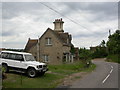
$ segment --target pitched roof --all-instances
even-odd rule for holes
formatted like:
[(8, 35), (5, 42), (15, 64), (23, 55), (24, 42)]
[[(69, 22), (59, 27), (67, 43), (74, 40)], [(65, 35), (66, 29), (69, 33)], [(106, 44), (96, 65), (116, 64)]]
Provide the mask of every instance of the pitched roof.
[(69, 39), (69, 34), (67, 33), (57, 33), (59, 38), (64, 42), (62, 43), (67, 43), (67, 39)]
[(27, 51), (32, 47), (36, 45), (38, 41), (37, 39), (30, 39), (29, 37), (29, 39), (24, 50)]
[[(71, 39), (72, 39), (70, 34), (69, 33), (59, 32), (52, 30), (52, 31), (63, 44), (64, 45), (71, 45), (69, 46), (73, 45), (71, 43)], [(70, 42), (68, 44), (67, 42), (67, 38)]]

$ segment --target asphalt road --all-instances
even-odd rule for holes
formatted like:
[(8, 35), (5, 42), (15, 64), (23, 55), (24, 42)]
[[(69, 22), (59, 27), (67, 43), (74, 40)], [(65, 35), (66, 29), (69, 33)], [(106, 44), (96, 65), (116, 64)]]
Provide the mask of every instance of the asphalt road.
[[(120, 73), (120, 64), (108, 62), (106, 62), (102, 59), (100, 60), (96, 60), (92, 62), (98, 66), (96, 68), (92, 73), (88, 74), (79, 80), (73, 83), (71, 87), (70, 85), (70, 88), (116, 88), (120, 87), (118, 85), (118, 77), (120, 74), (118, 76), (118, 70)], [(119, 70), (118, 68), (119, 66)]]

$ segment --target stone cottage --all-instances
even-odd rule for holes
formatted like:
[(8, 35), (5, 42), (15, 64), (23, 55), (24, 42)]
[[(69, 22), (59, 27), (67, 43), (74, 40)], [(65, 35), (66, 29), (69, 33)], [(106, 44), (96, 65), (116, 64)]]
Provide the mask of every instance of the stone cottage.
[(54, 30), (53, 30), (49, 28), (48, 28), (38, 40), (36, 39), (34, 40), (29, 38), (29, 39), (26, 45), (25, 50), (25, 51), (33, 54), (36, 59), (37, 60), (43, 62), (45, 62), (51, 64), (59, 64), (65, 62), (73, 62), (75, 58), (76, 59), (78, 60), (79, 58), (75, 56), (76, 54), (75, 55), (71, 54), (71, 46), (73, 46), (73, 44), (71, 42), (72, 38), (71, 34), (70, 34), (66, 32), (64, 32), (63, 27), (63, 23), (65, 23), (61, 20), (63, 19), (57, 19), (53, 22), (54, 24)]

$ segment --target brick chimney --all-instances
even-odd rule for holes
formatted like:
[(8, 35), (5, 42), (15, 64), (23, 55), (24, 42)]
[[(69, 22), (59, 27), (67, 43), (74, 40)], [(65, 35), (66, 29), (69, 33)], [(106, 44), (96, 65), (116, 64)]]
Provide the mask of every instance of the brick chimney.
[(55, 19), (54, 23), (53, 21), (54, 25), (54, 30), (60, 32), (64, 32), (63, 27), (63, 23), (65, 22), (62, 21), (62, 17), (61, 19)]

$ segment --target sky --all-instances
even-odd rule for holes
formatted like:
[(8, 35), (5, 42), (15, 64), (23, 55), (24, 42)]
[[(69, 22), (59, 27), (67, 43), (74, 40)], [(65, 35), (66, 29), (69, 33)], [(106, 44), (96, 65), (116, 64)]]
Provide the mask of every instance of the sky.
[(20, 48), (24, 49), (29, 37), (30, 38), (33, 39), (37, 39), (45, 32), (48, 27), (52, 29), (54, 29), (54, 25), (53, 23), (55, 19), (59, 19), (62, 18), (64, 22), (63, 28), (65, 32), (69, 32), (72, 36), (72, 42), (76, 47), (83, 48), (83, 47), (88, 48), (92, 46), (96, 46), (100, 44), (102, 40), (108, 41), (108, 32), (110, 28), (112, 34), (113, 33), (118, 29), (118, 3), (116, 2), (41, 2), (3, 2), (1, 3), (0, 4), (0, 12), (2, 9), (2, 13), (0, 13), (1, 18), (0, 21), (2, 24), (0, 27), (2, 27), (2, 31), (0, 31), (0, 42), (2, 42), (1, 48)]

